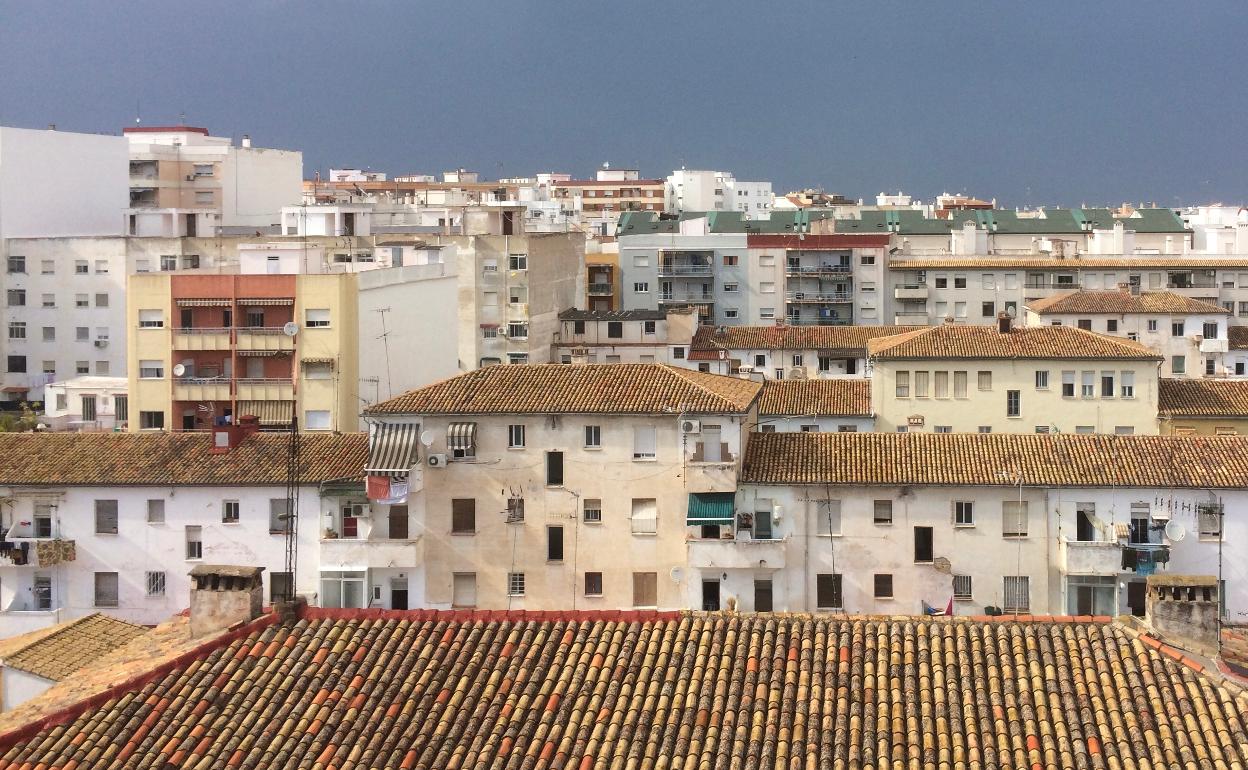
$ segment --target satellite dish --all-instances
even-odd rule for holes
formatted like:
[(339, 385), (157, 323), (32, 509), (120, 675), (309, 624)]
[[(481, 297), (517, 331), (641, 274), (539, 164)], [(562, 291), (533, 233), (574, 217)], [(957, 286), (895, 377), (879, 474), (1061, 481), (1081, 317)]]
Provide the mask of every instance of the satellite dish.
[(284, 324), (282, 328), (282, 333), (289, 337), (295, 337), (299, 330), (299, 325), (292, 321)]
[(178, 377), (183, 376), (186, 372), (186, 367), (183, 363), (179, 363), (174, 366), (172, 370), (174, 375)]
[(676, 566), (671, 568), (670, 572), (670, 576), (674, 583), (678, 583), (682, 582), (684, 576), (682, 567)]
[(1168, 539), (1172, 542), (1179, 542), (1183, 540), (1186, 534), (1186, 530), (1182, 524), (1176, 520), (1170, 520), (1165, 527), (1165, 533)]
[(431, 431), (426, 430), (421, 433), (419, 437), (419, 441), (424, 447), (428, 448), (432, 445), (434, 436)]

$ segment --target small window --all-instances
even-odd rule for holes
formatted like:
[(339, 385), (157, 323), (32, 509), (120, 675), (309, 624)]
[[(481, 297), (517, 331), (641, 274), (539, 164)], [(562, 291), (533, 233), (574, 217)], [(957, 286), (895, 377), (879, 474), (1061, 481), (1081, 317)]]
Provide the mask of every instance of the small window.
[(164, 426), (164, 411), (140, 411), (140, 428), (146, 430), (163, 430)]
[(1003, 537), (1010, 538), (1026, 537), (1028, 533), (1028, 503), (1024, 501), (1004, 501), (1002, 507)]
[(601, 447), (601, 426), (595, 425), (588, 425), (584, 427), (584, 448), (596, 449)]
[(643, 334), (649, 336), (656, 334), (656, 321), (643, 321)]
[(723, 255), (723, 265), (727, 267), (733, 267), (738, 266), (739, 262), (739, 255)]
[(270, 587), (270, 601), (272, 602), (284, 600), (293, 595), (293, 580), (292, 573), (286, 572), (274, 572), (269, 575)]
[(75, 274), (80, 275), (85, 275), (89, 273), (89, 264), (87, 260), (75, 260), (74, 269)]
[(842, 575), (838, 573), (819, 573), (816, 578), (816, 605), (819, 610), (838, 610), (843, 608), (843, 588)]
[(388, 539), (397, 540), (405, 540), (409, 538), (409, 511), (407, 505), (391, 505), (388, 510), (387, 517), (388, 530), (387, 535)]
[(165, 501), (162, 499), (147, 499), (147, 506), (146, 521), (150, 524), (160, 524), (165, 522)]
[(1116, 333), (1118, 330), (1118, 321), (1115, 319), (1108, 319), (1106, 322), (1106, 329), (1107, 333)]
[(119, 584), (117, 572), (95, 572), (94, 577), (94, 607), (100, 607), (115, 608), (119, 606)]
[(548, 451), (546, 454), (546, 486), (562, 486), (564, 482), (564, 472), (563, 451)]
[(907, 371), (898, 371), (895, 375), (895, 396), (898, 398), (909, 398), (910, 394), (910, 373)]
[(978, 371), (978, 390), (992, 390), (992, 371)]
[(1186, 370), (1185, 360), (1185, 356), (1179, 355), (1171, 357), (1171, 372), (1174, 374), (1184, 374)]
[(238, 500), (222, 500), (222, 523), (238, 523), (240, 519), (240, 504)]
[(1039, 370), (1035, 372), (1035, 388), (1042, 390), (1048, 389), (1049, 385), (1049, 372), (1046, 370)]
[(561, 562), (564, 558), (564, 532), (562, 526), (547, 526), (547, 562)]
[(633, 607), (657, 607), (657, 572), (633, 572)]
[(634, 282), (634, 293), (649, 293), (648, 282)]
[(623, 337), (623, 322), (611, 321), (607, 325), (607, 337), (613, 339), (619, 339)]
[(586, 572), (584, 576), (584, 594), (587, 596), (601, 596), (603, 592), (603, 577), (601, 572)]
[(328, 328), (330, 325), (330, 309), (307, 309), (305, 314), (306, 318), (306, 328)]
[(519, 572), (510, 572), (507, 578), (507, 591), (509, 596), (517, 597), (521, 597), (525, 595), (525, 573)]
[(672, 348), (672, 358), (675, 360), (682, 360), (686, 358), (685, 352), (685, 348), (682, 346), (676, 346)]
[(527, 255), (513, 255), (509, 255), (508, 266), (509, 264), (509, 270), (518, 271), (527, 270)]
[(140, 328), (164, 328), (164, 318), (163, 311), (158, 309), (142, 309), (138, 311)]
[(969, 575), (953, 575), (953, 589), (954, 599), (958, 601), (968, 601), (972, 600), (972, 577)]
[(162, 361), (158, 360), (141, 360), (139, 363), (139, 377), (142, 379), (160, 379), (164, 377), (164, 365)]
[(331, 426), (331, 414), (330, 410), (305, 410), (304, 428), (307, 430), (329, 430)]
[(873, 583), (873, 594), (875, 599), (889, 599), (893, 598), (893, 578), (892, 574), (882, 573), (875, 573)]
[(452, 499), (452, 523), (451, 530), (453, 534), (475, 534), (476, 530), (475, 523), (475, 498), (473, 499)]
[(290, 525), (290, 516), (287, 498), (270, 498), (270, 522), (269, 526), (271, 534), (285, 534)]
[(657, 534), (657, 502), (655, 498), (641, 499), (634, 498), (631, 502), (630, 528), (633, 535), (650, 535)]
[(1112, 398), (1115, 394), (1115, 372), (1101, 372), (1101, 390), (1100, 394), (1102, 398)]
[(508, 448), (524, 448), (526, 444), (525, 425), (521, 424), (512, 424), (508, 426)]
[(166, 591), (166, 573), (159, 571), (146, 571), (145, 578), (146, 595), (150, 597), (160, 597), (165, 595)]
[(1197, 508), (1198, 516), (1199, 537), (1206, 539), (1217, 539), (1221, 537), (1222, 529), (1223, 508), (1219, 505), (1204, 505)]
[(933, 528), (929, 526), (914, 526), (914, 561), (917, 563), (931, 563), (933, 560)]
[(585, 499), (583, 503), (583, 521), (586, 523), (601, 523), (602, 519), (602, 503), (600, 499)]
[(26, 263), (25, 256), (8, 256), (8, 273), (13, 274), (26, 272)]
[(1007, 390), (1007, 417), (1017, 417), (1021, 415), (1021, 392), (1017, 390)]
[(10, 307), (18, 307), (25, 306), (26, 302), (26, 292), (22, 289), (9, 289), (7, 292), (7, 305)]
[(108, 500), (95, 500), (94, 504), (95, 514), (95, 534), (118, 534), (118, 501), (114, 499)]
[(1075, 371), (1062, 371), (1062, 397), (1067, 398), (1073, 398), (1075, 395)]
[(203, 555), (202, 532), (202, 527), (197, 525), (192, 526), (186, 526), (185, 530), (186, 538), (186, 560), (196, 560), (201, 559)]
[(954, 501), (954, 524), (957, 526), (974, 526), (975, 522), (974, 515), (974, 503), (971, 501)]
[(106, 293), (95, 293), (95, 306), (99, 308), (104, 308), (109, 307), (109, 295)]
[(878, 525), (890, 525), (893, 521), (892, 499), (876, 499), (873, 504), (873, 522)]
[(1029, 576), (1004, 576), (1003, 608), (1006, 613), (1015, 614), (1030, 612), (1029, 589)]

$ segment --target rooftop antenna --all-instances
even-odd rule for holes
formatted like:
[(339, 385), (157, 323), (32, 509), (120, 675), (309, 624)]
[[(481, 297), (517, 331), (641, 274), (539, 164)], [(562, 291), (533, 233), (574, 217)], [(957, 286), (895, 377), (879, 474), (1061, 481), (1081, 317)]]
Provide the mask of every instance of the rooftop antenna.
[(285, 553), (284, 570), (290, 576), (283, 599), (292, 603), (295, 598), (295, 587), (297, 566), (298, 488), (299, 456), (299, 435), (297, 423), (297, 401), (292, 401), (291, 414), (287, 447), (286, 491), (285, 532)]
[(382, 340), (385, 359), (387, 386), (387, 399), (392, 398), (392, 388), (390, 368), (390, 361), (388, 345), (388, 337), (389, 333), (386, 327), (386, 313), (391, 312), (391, 307), (387, 307), (379, 308), (374, 311), (380, 314), (382, 333), (375, 338)]

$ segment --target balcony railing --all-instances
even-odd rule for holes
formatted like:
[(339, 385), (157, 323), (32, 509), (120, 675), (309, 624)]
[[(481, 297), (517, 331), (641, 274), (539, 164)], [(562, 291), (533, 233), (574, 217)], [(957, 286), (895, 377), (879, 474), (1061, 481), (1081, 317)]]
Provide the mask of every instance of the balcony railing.
[(702, 292), (701, 290), (693, 291), (672, 291), (660, 292), (659, 297), (660, 301), (677, 301), (700, 302), (709, 302), (714, 301), (715, 297), (713, 293)]
[(846, 326), (852, 324), (852, 319), (848, 317), (844, 318), (829, 318), (813, 317), (789, 316), (785, 321), (792, 326)]
[(852, 270), (851, 266), (847, 265), (823, 265), (813, 266), (791, 265), (786, 265), (786, 274), (790, 276), (798, 276), (809, 275), (813, 276), (824, 275), (848, 275)]
[(788, 291), (786, 297), (786, 302), (822, 304), (848, 302), (852, 301), (852, 294), (849, 292), (822, 292)]
[(1060, 567), (1065, 574), (1116, 575), (1121, 569), (1121, 545), (1116, 541), (1087, 541), (1067, 540), (1061, 543), (1060, 558)]
[(241, 378), (236, 381), (238, 398), (242, 400), (293, 400), (293, 385), (290, 379), (274, 378)]
[(1076, 280), (1060, 280), (1048, 278), (1028, 278), (1024, 284), (1024, 288), (1029, 289), (1068, 289), (1073, 290), (1081, 288), (1080, 282)]
[(690, 565), (699, 569), (780, 569), (785, 567), (786, 557), (786, 538), (760, 540), (748, 539), (748, 535), (741, 533), (737, 539), (696, 539), (688, 542), (688, 557)]
[(1203, 278), (1187, 281), (1167, 281), (1166, 286), (1167, 289), (1203, 289), (1218, 288), (1219, 284), (1216, 280)]
[(610, 295), (613, 293), (612, 286), (610, 283), (590, 283), (588, 289), (589, 296), (601, 296)]
[(713, 267), (709, 264), (671, 263), (661, 263), (658, 271), (660, 276), (709, 276), (713, 274)]
[(295, 345), (295, 338), (284, 334), (282, 327), (248, 327), (237, 329), (237, 344), (239, 349), (246, 350), (293, 350)]
[(229, 350), (231, 329), (227, 328), (206, 328), (174, 328), (174, 334), (173, 345), (175, 350)]

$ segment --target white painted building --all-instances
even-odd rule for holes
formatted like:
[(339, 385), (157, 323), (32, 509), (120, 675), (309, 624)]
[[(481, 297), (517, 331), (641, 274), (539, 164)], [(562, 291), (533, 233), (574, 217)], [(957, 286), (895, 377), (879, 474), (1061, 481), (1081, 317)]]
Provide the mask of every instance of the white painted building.
[(551, 362), (574, 364), (597, 363), (659, 363), (685, 367), (696, 326), (696, 316), (692, 308), (672, 308), (665, 311), (640, 310), (626, 311), (591, 311), (572, 309), (559, 313), (560, 329), (555, 338)]
[(45, 385), (41, 399), (45, 408), (39, 421), (54, 431), (101, 431), (124, 430), (129, 419), (128, 398), (128, 379), (123, 377), (81, 376)]
[(759, 416), (757, 430), (761, 432), (869, 432), (874, 429), (874, 417), (871, 411), (870, 382), (864, 379), (845, 378), (841, 379), (803, 379), (769, 380), (764, 382), (758, 408)]
[(768, 219), (774, 200), (771, 181), (738, 181), (730, 171), (691, 170), (681, 168), (667, 177), (665, 195), (668, 212), (690, 212), (733, 211), (740, 212), (745, 219)]

